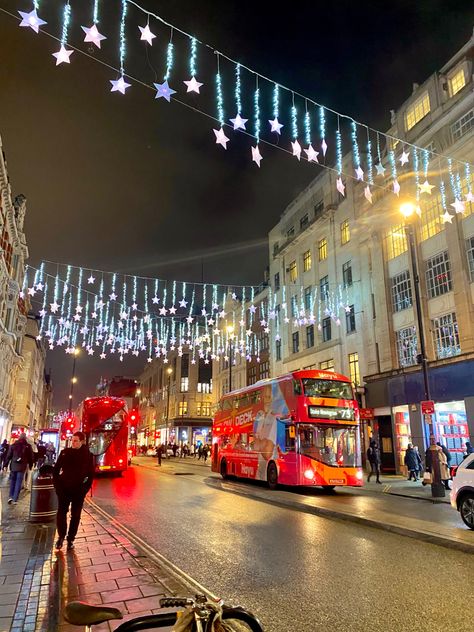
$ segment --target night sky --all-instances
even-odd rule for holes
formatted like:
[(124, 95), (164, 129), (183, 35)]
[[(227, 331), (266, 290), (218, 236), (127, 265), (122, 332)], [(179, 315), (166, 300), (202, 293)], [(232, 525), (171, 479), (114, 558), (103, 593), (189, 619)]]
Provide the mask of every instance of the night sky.
[[(26, 230), (32, 266), (45, 259), (113, 271), (171, 279), (239, 284), (260, 283), (267, 260), (266, 236), (286, 206), (319, 173), (316, 166), (297, 161), (281, 151), (267, 147), (260, 171), (250, 159), (250, 137), (232, 137), (227, 153), (215, 144), (212, 120), (177, 103), (156, 102), (151, 91), (134, 84), (125, 96), (110, 93), (109, 79), (117, 78), (115, 73), (92, 59), (74, 52), (70, 66), (55, 67), (51, 53), (58, 49), (57, 43), (46, 36), (18, 27), (18, 21), (0, 10), (0, 129), (14, 196), (22, 192), (28, 199)], [(442, 65), (469, 39), (474, 23), (474, 7), (465, 0), (396, 0), (389, 2), (316, 1), (288, 3), (280, 10), (274, 2), (188, 0), (141, 0), (141, 5), (251, 68), (330, 107), (384, 131), (390, 124), (390, 109), (397, 109), (411, 93), (413, 82), (422, 82)], [(153, 52), (138, 40), (138, 24), (145, 25), (146, 19), (130, 6), (128, 38), (137, 40), (129, 45), (127, 71), (149, 84), (163, 74), (165, 30)], [(91, 393), (100, 376), (137, 375), (144, 360), (113, 361), (79, 357), (75, 402)], [(118, 0), (102, 0), (100, 30), (110, 36), (92, 56), (117, 67)], [(59, 350), (49, 354), (46, 367), (52, 367), (56, 407), (66, 407), (72, 359)], [(93, 0), (74, 0), (70, 42), (86, 51), (79, 25), (90, 25)], [(48, 23), (45, 29), (57, 36), (63, 2), (42, 0), (40, 14)], [(182, 79), (188, 79), (186, 46), (175, 35), (176, 63), (173, 86), (183, 90)], [(31, 9), (29, 0), (0, 0), (0, 8), (13, 12)], [(214, 86), (209, 84), (200, 105), (215, 115)], [(235, 115), (233, 104), (227, 104), (226, 118)], [(201, 71), (211, 73), (205, 58)]]

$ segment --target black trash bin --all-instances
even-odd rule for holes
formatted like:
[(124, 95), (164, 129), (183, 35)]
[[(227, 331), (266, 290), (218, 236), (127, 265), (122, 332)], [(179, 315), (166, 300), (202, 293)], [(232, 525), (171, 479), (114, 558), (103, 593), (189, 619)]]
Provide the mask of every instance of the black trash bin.
[(33, 475), (30, 504), (30, 522), (37, 523), (44, 523), (54, 521), (57, 510), (57, 497), (53, 483), (53, 466), (46, 464), (40, 467)]

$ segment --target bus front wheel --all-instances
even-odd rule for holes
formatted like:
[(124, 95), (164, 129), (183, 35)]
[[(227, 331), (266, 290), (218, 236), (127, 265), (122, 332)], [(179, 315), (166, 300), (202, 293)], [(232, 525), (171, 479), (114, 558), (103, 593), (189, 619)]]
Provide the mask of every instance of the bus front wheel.
[(220, 471), (221, 476), (224, 480), (228, 478), (227, 469), (227, 465), (225, 459), (221, 460)]
[(267, 472), (267, 480), (268, 486), (271, 490), (276, 489), (278, 482), (278, 473), (276, 465), (273, 461), (268, 465)]

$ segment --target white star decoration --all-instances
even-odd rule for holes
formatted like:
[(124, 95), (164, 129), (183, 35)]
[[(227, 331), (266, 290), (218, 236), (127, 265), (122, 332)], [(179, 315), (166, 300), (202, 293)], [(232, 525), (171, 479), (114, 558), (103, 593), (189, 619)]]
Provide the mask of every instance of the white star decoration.
[(172, 89), (169, 85), (166, 79), (162, 84), (156, 83), (152, 84), (156, 87), (157, 92), (154, 99), (164, 98), (168, 103), (172, 95), (176, 93), (176, 91)]
[(409, 152), (405, 152), (405, 150), (404, 149), (399, 160), (402, 166), (409, 162)]
[(474, 194), (470, 191), (469, 191), (466, 196), (466, 201), (467, 203), (471, 203), (474, 202)]
[(441, 216), (442, 218), (443, 223), (452, 223), (452, 220), (454, 216), (452, 215), (446, 210), (444, 214)]
[(382, 163), (379, 163), (375, 165), (377, 173), (377, 176), (384, 176), (385, 170), (385, 169)]
[(96, 25), (94, 23), (91, 27), (87, 27), (81, 26), (81, 27), (85, 34), (84, 42), (90, 42), (96, 45), (100, 50), (101, 46), (101, 41), (107, 38), (99, 32)]
[(33, 9), (30, 13), (26, 12), (18, 11), (22, 19), (19, 26), (22, 27), (29, 27), (37, 33), (39, 32), (39, 27), (48, 23), (38, 17), (36, 9)]
[(223, 128), (221, 127), (219, 130), (213, 129), (216, 139), (216, 144), (220, 144), (224, 149), (227, 149), (227, 143), (229, 142), (229, 138), (225, 135)]
[(318, 162), (318, 158), (319, 152), (315, 151), (311, 144), (310, 144), (307, 149), (304, 150), (307, 155), (307, 158), (308, 162)]
[(255, 147), (251, 146), (252, 160), (258, 165), (256, 166), (260, 167), (260, 163), (263, 158), (261, 154), (259, 148), (259, 147), (258, 143)]
[(202, 87), (203, 83), (197, 81), (194, 76), (189, 80), (186, 80), (182, 82), (187, 86), (187, 93), (192, 92), (196, 92), (194, 93), (200, 94), (200, 88)]
[(56, 66), (60, 65), (62, 63), (70, 63), (70, 58), (71, 54), (75, 51), (71, 50), (67, 50), (62, 43), (61, 44), (60, 50), (57, 52), (52, 54), (52, 56), (56, 58)]
[(345, 196), (345, 186), (343, 182), (341, 177), (338, 177), (336, 181), (336, 187), (338, 191), (339, 191), (341, 195)]
[(152, 40), (157, 37), (156, 36), (156, 35), (152, 33), (150, 29), (148, 23), (145, 27), (141, 27), (141, 26), (138, 27), (141, 33), (140, 40), (145, 41), (150, 45), (152, 45)]
[(88, 284), (93, 284), (95, 281), (95, 277), (91, 275), (87, 280)]
[(429, 180), (425, 180), (424, 183), (418, 185), (420, 193), (424, 193), (431, 194), (431, 190), (436, 187), (433, 186), (435, 185), (430, 185), (428, 181)]
[(454, 209), (456, 213), (464, 213), (465, 211), (465, 205), (463, 201), (456, 199), (455, 199), (454, 203), (451, 203), (451, 205)]
[(291, 142), (293, 154), (294, 157), (295, 155), (299, 161), (301, 157), (301, 153), (302, 149), (301, 146), (298, 141), (298, 140), (293, 141), (295, 142)]
[(180, 300), (179, 305), (180, 307), (185, 308), (187, 307), (188, 302), (183, 298), (184, 299)]
[(269, 120), (269, 122), (271, 126), (271, 132), (274, 132), (278, 134), (281, 134), (281, 131), (280, 131), (284, 125), (280, 124), (277, 117), (276, 116), (273, 120)]
[(111, 92), (115, 92), (117, 91), (123, 94), (125, 94), (126, 89), (127, 89), (132, 85), (125, 81), (123, 76), (122, 76), (117, 80), (109, 80), (112, 85)]
[(360, 166), (360, 164), (355, 170), (356, 176), (358, 181), (362, 181), (364, 176), (364, 172)]
[(240, 129), (246, 130), (244, 129), (246, 129), (245, 125), (248, 120), (241, 117), (240, 113), (237, 113), (236, 117), (232, 119), (229, 119), (233, 125), (233, 127), (234, 131)]

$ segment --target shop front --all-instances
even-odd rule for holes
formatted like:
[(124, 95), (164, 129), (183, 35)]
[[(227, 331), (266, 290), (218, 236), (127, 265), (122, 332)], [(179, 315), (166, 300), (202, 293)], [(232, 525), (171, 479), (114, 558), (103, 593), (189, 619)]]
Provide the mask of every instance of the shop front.
[(173, 430), (175, 431), (178, 445), (188, 444), (188, 446), (210, 444), (211, 440), (212, 420), (200, 418), (202, 419), (176, 419), (172, 422), (174, 427)]

